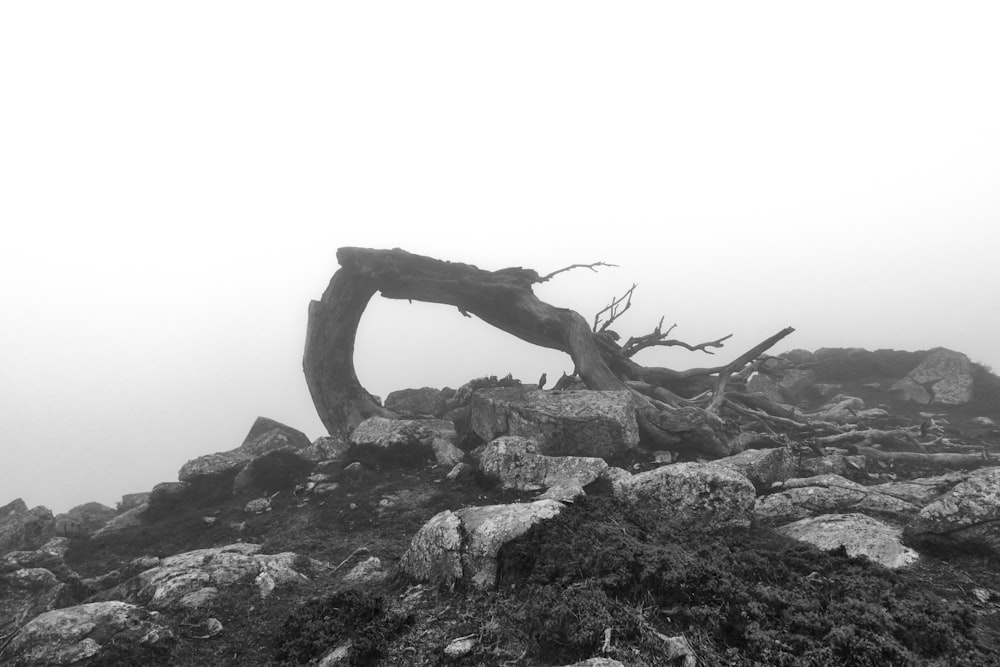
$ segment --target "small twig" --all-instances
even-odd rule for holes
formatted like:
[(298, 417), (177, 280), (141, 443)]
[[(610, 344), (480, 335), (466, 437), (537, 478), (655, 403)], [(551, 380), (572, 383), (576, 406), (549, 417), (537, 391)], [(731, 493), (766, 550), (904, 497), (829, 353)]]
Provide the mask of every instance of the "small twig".
[[(634, 283), (622, 296), (615, 298), (604, 308), (595, 315), (592, 330), (596, 333), (605, 331), (613, 322), (630, 308), (632, 295), (638, 283)], [(605, 313), (609, 313), (608, 319), (602, 324), (599, 318)], [(619, 309), (623, 301), (626, 303)], [(600, 323), (600, 329), (597, 328)]]
[(557, 274), (571, 270), (575, 268), (586, 268), (596, 273), (597, 272), (595, 267), (613, 267), (618, 268), (619, 265), (602, 262), (596, 262), (591, 264), (573, 264), (550, 273), (545, 276), (538, 279), (538, 282), (545, 282), (549, 280)]

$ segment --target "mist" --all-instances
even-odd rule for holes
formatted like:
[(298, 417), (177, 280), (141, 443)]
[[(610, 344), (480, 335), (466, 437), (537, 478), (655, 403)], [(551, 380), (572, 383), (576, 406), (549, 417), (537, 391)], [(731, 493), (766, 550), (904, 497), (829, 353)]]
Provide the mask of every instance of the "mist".
[[(841, 4), (827, 10), (795, 4), (685, 6), (512, 3), (489, 8), (457, 3), (276, 6), (180, 3), (156, 9), (125, 3), (0, 7), (0, 81), (7, 101), (0, 109), (0, 444), (0, 505), (17, 497), (59, 512), (92, 499), (108, 504), (167, 480), (191, 457), (237, 447), (258, 414), (285, 422), (314, 438), (324, 433), (305, 386), (301, 366), (308, 302), (319, 297), (335, 271), (338, 246), (393, 247), (491, 270), (522, 265), (544, 274), (574, 263), (609, 262), (618, 267), (567, 272), (535, 289), (541, 299), (591, 317), (636, 282), (633, 306), (616, 327), (625, 336), (649, 333), (662, 316), (676, 337), (694, 343), (734, 334), (713, 357), (676, 350), (645, 350), (638, 361), (681, 368), (726, 362), (787, 325), (797, 330), (777, 348), (862, 347), (918, 350), (944, 345), (1000, 369), (1000, 231), (1000, 89), (994, 85), (999, 11), (989, 4), (931, 9), (905, 3)], [(406, 387), (460, 385), (475, 376), (512, 374), (527, 382), (573, 370), (567, 355), (531, 346), (447, 307), (375, 297), (360, 325), (355, 361), (361, 383), (378, 396)]]

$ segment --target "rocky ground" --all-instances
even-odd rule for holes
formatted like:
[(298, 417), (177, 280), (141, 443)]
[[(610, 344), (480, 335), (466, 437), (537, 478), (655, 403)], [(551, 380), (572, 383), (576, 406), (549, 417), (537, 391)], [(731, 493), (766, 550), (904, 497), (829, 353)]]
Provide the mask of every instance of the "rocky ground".
[(405, 419), (369, 419), (343, 441), (327, 437), (311, 442), (294, 428), (259, 418), (240, 447), (185, 463), (177, 480), (125, 498), (117, 509), (87, 504), (61, 516), (14, 501), (0, 509), (0, 656), (4, 664), (171, 665), (725, 665), (991, 665), (1000, 663), (1000, 463), (1000, 379), (952, 355), (842, 351), (790, 354), (800, 365), (752, 380), (752, 389), (787, 404), (791, 413), (856, 424), (860, 433), (895, 433), (894, 437), (824, 441), (820, 434), (762, 432), (749, 450), (719, 462), (687, 461), (643, 448), (625, 396), (575, 392), (540, 392), (513, 381), (482, 379), (455, 391), (401, 391), (385, 401)]

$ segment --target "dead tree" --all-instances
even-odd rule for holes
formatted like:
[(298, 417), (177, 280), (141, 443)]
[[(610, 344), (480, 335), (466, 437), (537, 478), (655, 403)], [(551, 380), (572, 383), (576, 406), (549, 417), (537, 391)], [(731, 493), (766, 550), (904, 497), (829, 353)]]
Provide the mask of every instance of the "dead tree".
[(652, 333), (618, 345), (619, 336), (608, 328), (630, 305), (631, 289), (621, 300), (613, 300), (603, 326), (598, 315), (592, 328), (576, 311), (551, 305), (537, 298), (531, 287), (571, 268), (592, 268), (606, 264), (576, 265), (542, 276), (534, 270), (515, 267), (490, 272), (468, 264), (443, 261), (395, 249), (385, 250), (344, 247), (336, 252), (340, 266), (320, 300), (310, 303), (303, 365), (308, 387), (321, 420), (331, 434), (343, 435), (363, 420), (374, 415), (394, 416), (378, 404), (358, 381), (353, 360), (356, 332), (363, 312), (376, 291), (386, 298), (414, 300), (455, 306), (464, 316), (474, 316), (531, 344), (566, 352), (571, 357), (576, 372), (590, 390), (630, 391), (634, 397), (638, 422), (644, 437), (655, 447), (709, 457), (733, 454), (746, 443), (735, 420), (726, 416), (729, 407), (739, 408), (741, 393), (727, 391), (727, 382), (794, 329), (787, 327), (723, 366), (676, 371), (666, 368), (641, 366), (631, 358), (638, 350), (657, 345), (679, 345), (711, 354), (707, 348), (719, 348), (727, 337), (694, 346), (667, 338), (673, 327), (662, 333), (662, 322)]

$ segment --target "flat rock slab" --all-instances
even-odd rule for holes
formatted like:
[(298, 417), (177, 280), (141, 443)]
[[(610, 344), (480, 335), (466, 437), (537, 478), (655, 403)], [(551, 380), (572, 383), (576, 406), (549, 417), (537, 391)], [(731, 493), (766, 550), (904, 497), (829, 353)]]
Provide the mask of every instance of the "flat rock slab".
[(454, 466), (464, 458), (464, 452), (455, 445), (458, 439), (453, 423), (447, 420), (433, 419), (390, 419), (382, 417), (372, 417), (360, 423), (350, 435), (350, 441), (357, 447), (351, 450), (352, 458), (366, 458), (365, 453), (376, 463), (387, 465), (416, 465), (432, 457), (440, 465)]
[(563, 508), (562, 503), (552, 500), (540, 500), (536, 502), (463, 508), (454, 512), (447, 510), (436, 515), (423, 526), (414, 537), (400, 564), (401, 570), (413, 578), (422, 581), (449, 584), (464, 580), (481, 589), (491, 588), (495, 583), (497, 574), (497, 554), (503, 545), (521, 535), (539, 522), (556, 516)]
[(680, 522), (700, 525), (712, 529), (731, 527), (749, 527), (753, 517), (755, 490), (751, 482), (743, 475), (730, 469), (712, 464), (681, 463), (668, 465), (623, 479), (615, 485), (614, 494), (627, 502), (651, 502), (662, 507), (665, 515)]
[(622, 455), (638, 447), (639, 437), (634, 404), (630, 393), (625, 391), (547, 391), (527, 390), (521, 387), (506, 387), (476, 391), (471, 403), (471, 427), (486, 443), (504, 434), (534, 439), (538, 444), (539, 454), (561, 456), (570, 455), (608, 458)]
[(894, 569), (911, 564), (918, 559), (918, 554), (901, 543), (902, 530), (863, 514), (852, 513), (848, 514), (831, 514), (803, 519), (781, 527), (776, 530), (789, 537), (809, 543), (823, 550), (830, 550), (843, 546), (850, 556), (864, 556), (881, 565)]
[(0, 656), (0, 662), (27, 666), (70, 665), (99, 656), (105, 646), (112, 644), (156, 646), (174, 641), (173, 633), (158, 621), (157, 615), (137, 606), (118, 601), (109, 601), (84, 604), (46, 612), (34, 618), (24, 626)]
[(487, 444), (480, 457), (480, 468), (485, 475), (501, 480), (504, 489), (514, 489), (528, 491), (536, 491), (559, 486), (584, 486), (594, 481), (609, 467), (603, 459), (596, 457), (556, 456), (546, 456), (538, 453), (538, 444), (532, 439), (515, 436), (501, 436)]
[(308, 575), (319, 563), (290, 552), (275, 554), (259, 554), (261, 544), (239, 543), (227, 546), (190, 551), (160, 559), (134, 577), (117, 586), (109, 595), (119, 595), (128, 601), (143, 604), (153, 609), (196, 608), (206, 604), (217, 595), (220, 589), (246, 579), (252, 579), (262, 597), (266, 597), (278, 586), (296, 583), (309, 583)]
[(790, 479), (783, 483), (782, 491), (758, 498), (754, 512), (760, 522), (767, 525), (778, 525), (818, 515), (838, 513), (860, 513), (902, 522), (906, 522), (920, 511), (920, 506), (881, 491), (878, 486), (867, 487), (836, 475), (820, 475), (815, 477)]

